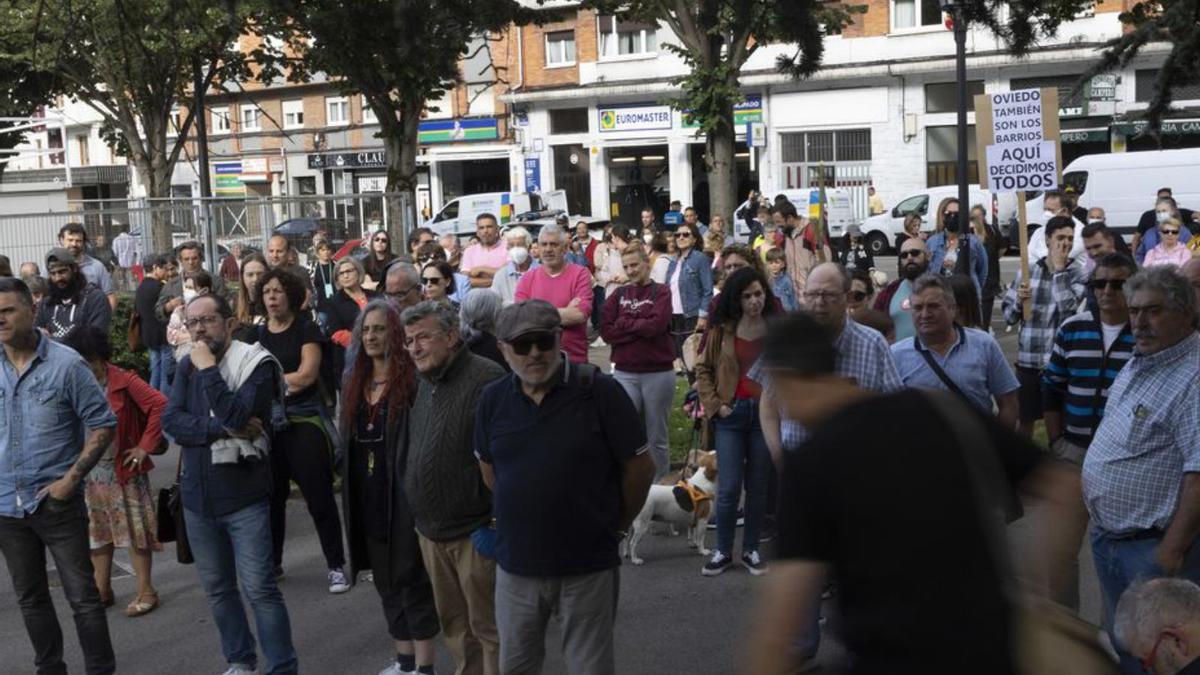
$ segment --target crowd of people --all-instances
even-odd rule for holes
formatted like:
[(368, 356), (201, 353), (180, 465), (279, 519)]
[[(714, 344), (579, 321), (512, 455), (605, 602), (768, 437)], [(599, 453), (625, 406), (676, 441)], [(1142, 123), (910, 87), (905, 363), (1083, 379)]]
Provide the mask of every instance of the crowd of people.
[[(1047, 595), (1070, 611), (1079, 609), (1079, 546), (1090, 540), (1112, 642), (1125, 672), (1135, 673), (1184, 628), (1146, 617), (1159, 589), (1164, 575), (1200, 581), (1200, 335), (1200, 242), (1166, 191), (1129, 248), (1097, 209), (1083, 210), (1070, 194), (1048, 194), (1026, 278), (1000, 280), (1002, 237), (983, 209), (943, 200), (931, 237), (913, 228), (900, 243), (894, 279), (864, 247), (857, 227), (836, 243), (782, 195), (769, 203), (753, 192), (744, 242), (689, 206), (668, 226), (646, 209), (637, 229), (616, 223), (601, 230), (561, 218), (534, 231), (482, 214), (469, 245), (418, 227), (397, 252), (387, 231), (369, 233), (363, 258), (341, 257), (319, 232), (303, 268), (289, 238), (278, 235), (207, 272), (199, 243), (148, 256), (133, 300), (134, 340), (149, 353), (149, 381), (112, 363), (113, 281), (79, 225), (67, 224), (45, 258), (0, 281), (0, 400), (0, 541), (41, 672), (63, 672), (62, 638), (47, 589), (44, 550), (50, 549), (74, 616), (89, 673), (115, 671), (107, 620), (114, 548), (129, 548), (139, 588), (124, 610), (132, 619), (158, 608), (150, 561), (163, 545), (148, 473), (170, 442), (179, 448), (179, 511), (230, 674), (257, 672), (296, 673), (299, 660), (281, 590), (289, 498), (294, 484), (315, 526), (331, 594), (344, 593), (367, 577), (376, 588), (397, 656), (382, 673), (431, 673), (439, 635), (461, 673), (540, 673), (549, 618), (562, 624), (562, 656), (570, 673), (613, 673), (620, 544), (654, 482), (682, 480), (667, 426), (678, 388), (690, 389), (699, 450), (716, 453), (715, 547), (698, 572), (715, 577), (737, 564), (768, 584), (751, 643), (755, 673), (813, 667), (821, 636), (821, 598), (835, 582), (852, 672), (1014, 672), (1004, 555), (989, 532), (993, 510), (1019, 517), (1018, 487), (1048, 501), (1051, 525), (1030, 572)], [(1017, 330), (1017, 362), (1009, 364), (995, 336), (992, 310), (999, 295), (1002, 322)], [(936, 560), (949, 544), (962, 556), (952, 572)]]

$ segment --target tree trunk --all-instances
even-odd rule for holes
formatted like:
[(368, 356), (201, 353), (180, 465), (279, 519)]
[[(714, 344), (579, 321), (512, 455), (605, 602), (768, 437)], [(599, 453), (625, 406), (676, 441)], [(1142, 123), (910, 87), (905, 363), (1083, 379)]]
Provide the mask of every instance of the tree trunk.
[(389, 234), (393, 242), (406, 242), (408, 236), (417, 226), (416, 202), (415, 195), (418, 181), (417, 177), (416, 160), (418, 149), (418, 127), (422, 105), (405, 105), (400, 112), (400, 118), (396, 124), (389, 124), (383, 135), (387, 165), (387, 181), (388, 205), (390, 213), (389, 224)]
[[(139, 159), (135, 157), (131, 160), (135, 165), (142, 186), (148, 200), (170, 198), (170, 172), (157, 171), (148, 158), (143, 157)], [(147, 202), (150, 214), (151, 242), (151, 250), (155, 252), (169, 252), (173, 247), (172, 226), (169, 209), (157, 208), (151, 208), (154, 202)]]
[(709, 189), (709, 219), (718, 214), (725, 220), (727, 231), (731, 231), (735, 216), (733, 211), (737, 204), (736, 197), (736, 174), (734, 161), (735, 139), (731, 104), (728, 108), (730, 115), (707, 134), (706, 141), (705, 163)]

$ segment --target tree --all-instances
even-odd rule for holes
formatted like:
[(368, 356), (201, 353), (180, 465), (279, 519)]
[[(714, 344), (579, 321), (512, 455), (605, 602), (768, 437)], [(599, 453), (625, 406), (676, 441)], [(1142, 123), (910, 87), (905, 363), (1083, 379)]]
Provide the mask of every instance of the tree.
[(400, 216), (391, 219), (393, 240), (401, 240), (409, 226), (415, 222), (416, 159), (418, 151), (418, 126), (427, 101), (440, 99), (446, 89), (461, 81), (459, 62), (468, 52), (468, 45), (481, 36), (500, 31), (512, 23), (533, 21), (540, 17), (513, 0), (360, 0), (349, 4), (340, 0), (272, 0), (273, 19), (259, 26), (260, 33), (277, 39), (267, 41), (256, 57), (264, 69), (276, 73), (286, 72), (291, 81), (308, 81), (318, 72), (341, 80), (347, 93), (361, 93), (378, 120), (387, 163), (387, 192), (399, 196), (390, 199), (393, 212)]
[[(193, 63), (198, 60), (202, 66), (205, 89), (215, 82), (235, 81), (248, 76), (248, 66), (234, 43), (248, 21), (247, 8), (237, 0), (214, 3), (206, 0), (64, 0), (53, 2), (17, 0), (4, 3), (9, 19), (29, 37), (22, 54), (32, 68), (53, 78), (56, 92), (85, 103), (103, 118), (110, 140), (131, 160), (147, 198), (170, 197), (170, 179), (197, 111), (190, 104), (177, 130), (172, 130), (172, 111), (191, 99)], [(168, 250), (172, 244), (170, 222), (163, 216), (153, 220), (152, 241), (155, 250)]]
[[(820, 68), (824, 50), (824, 37), (839, 33), (867, 8), (863, 5), (817, 0), (587, 0), (586, 4), (600, 11), (640, 21), (662, 22), (670, 28), (680, 44), (665, 44), (664, 48), (680, 56), (691, 71), (676, 80), (682, 96), (670, 103), (685, 111), (706, 137), (705, 165), (710, 191), (710, 213), (730, 217), (736, 204), (734, 162), (735, 135), (733, 107), (744, 98), (740, 90), (741, 69), (758, 50), (770, 44), (787, 45), (786, 53), (776, 58), (776, 69), (795, 78), (807, 78)], [(1023, 54), (1042, 36), (1052, 35), (1062, 20), (1072, 17), (1092, 0), (966, 0), (965, 15), (970, 23), (982, 23), (1007, 42), (1014, 54)]]
[[(49, 102), (52, 96), (54, 82), (49, 75), (34, 70), (28, 61), (21, 58), (21, 54), (28, 43), (28, 38), (18, 30), (14, 23), (6, 20), (8, 7), (0, 4), (0, 88), (4, 93), (0, 98), (0, 117), (32, 117), (39, 107)], [(25, 132), (0, 132), (0, 150), (11, 150), (21, 143)], [(9, 163), (1, 163), (0, 176), (7, 168)], [(13, 155), (5, 153), (2, 157), (7, 158)]]

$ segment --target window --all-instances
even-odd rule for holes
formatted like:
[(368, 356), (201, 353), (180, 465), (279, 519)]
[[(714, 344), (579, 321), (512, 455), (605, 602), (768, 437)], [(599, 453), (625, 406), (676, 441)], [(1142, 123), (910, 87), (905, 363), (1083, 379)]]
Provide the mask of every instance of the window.
[(869, 162), (871, 158), (871, 129), (850, 129), (834, 131), (818, 131), (802, 133), (789, 133), (781, 134), (782, 150), (782, 162), (787, 163), (852, 162)]
[(77, 165), (86, 166), (90, 164), (89, 145), (89, 140), (88, 135), (84, 134), (75, 136), (76, 148)]
[(598, 17), (598, 28), (600, 36), (600, 57), (608, 59), (629, 56), (652, 55), (657, 52), (657, 24), (622, 20), (612, 15)]
[(210, 109), (211, 113), (211, 133), (216, 134), (226, 134), (230, 132), (231, 126), (230, 111), (228, 107), (214, 107)]
[[(1135, 74), (1135, 101), (1140, 102), (1149, 102), (1153, 95), (1159, 71), (1155, 69), (1148, 69), (1144, 70), (1138, 69)], [(1200, 83), (1177, 85), (1171, 91), (1173, 101), (1191, 100), (1200, 99)]]
[(304, 108), (302, 100), (296, 99), (282, 101), (283, 123), (284, 129), (298, 129), (304, 127)]
[(325, 99), (326, 117), (326, 124), (330, 126), (339, 125), (346, 125), (350, 123), (349, 106), (348, 98), (344, 97), (328, 97)]
[(893, 217), (901, 216), (905, 216), (911, 213), (916, 213), (923, 216), (927, 211), (929, 198), (928, 195), (919, 195), (908, 198), (896, 205), (893, 210)]
[[(957, 127), (953, 125), (926, 127), (927, 157), (927, 186), (932, 187), (957, 183)], [(967, 132), (968, 183), (978, 183), (978, 165), (976, 154), (975, 125), (969, 125)]]
[(1075, 91), (1080, 79), (1080, 75), (1062, 75), (1057, 76), (1026, 78), (1015, 78), (1010, 81), (1010, 90), (1016, 90), (1040, 88), (1056, 88), (1058, 92), (1060, 110), (1078, 108), (1080, 114), (1086, 105), (1082, 85)]
[(176, 107), (171, 110), (167, 123), (167, 136), (177, 136), (182, 123), (181, 112), (179, 108)]
[(487, 83), (467, 85), (468, 105), (468, 115), (479, 116), (494, 115), (496, 111), (493, 87), (492, 83)]
[(929, 26), (937, 26), (942, 24), (943, 18), (939, 0), (892, 0), (892, 7), (891, 11), (893, 31), (919, 28)]
[(550, 134), (556, 134), (588, 133), (589, 128), (589, 108), (570, 108), (568, 109), (553, 109), (549, 111), (549, 118)]
[(545, 67), (558, 67), (574, 65), (576, 60), (575, 47), (575, 35), (573, 30), (549, 33), (545, 34), (546, 48)]
[(365, 95), (360, 97), (361, 99), (362, 113), (362, 118), (363, 124), (377, 124), (378, 120)]
[[(926, 113), (945, 113), (957, 111), (957, 86), (955, 82), (925, 84)], [(967, 111), (975, 111), (974, 96), (978, 94), (983, 94), (985, 89), (983, 80), (967, 81)]]
[(251, 131), (261, 131), (261, 111), (257, 105), (250, 104), (248, 105), (242, 105), (240, 111), (240, 131), (244, 132)]

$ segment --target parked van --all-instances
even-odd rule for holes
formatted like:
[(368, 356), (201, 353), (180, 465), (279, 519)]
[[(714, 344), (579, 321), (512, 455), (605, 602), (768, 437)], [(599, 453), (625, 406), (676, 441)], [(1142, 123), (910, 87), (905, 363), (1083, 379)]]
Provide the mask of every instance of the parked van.
[[(838, 188), (828, 188), (825, 190), (828, 228), (827, 237), (833, 244), (844, 235), (846, 230), (855, 220), (849, 191)], [(816, 213), (820, 192), (819, 188), (808, 188), (762, 192), (769, 200), (780, 194), (785, 194), (801, 216), (809, 216)], [(735, 219), (734, 236), (740, 241), (746, 241), (749, 237), (749, 229), (742, 214), (750, 205), (748, 200), (742, 202), (735, 210)]]
[[(958, 197), (958, 185), (948, 185), (929, 188), (914, 193), (902, 199), (888, 212), (869, 217), (863, 221), (861, 228), (866, 246), (874, 256), (885, 254), (897, 246), (899, 235), (903, 234), (904, 219), (911, 213), (916, 213), (922, 217), (921, 231), (932, 232), (936, 230), (936, 222), (930, 212), (936, 209), (944, 198)], [(991, 194), (977, 185), (969, 185), (970, 204), (959, 207), (965, 211), (975, 204), (982, 204), (987, 208), (993, 208)]]
[[(1099, 207), (1105, 209), (1107, 226), (1129, 239), (1133, 236), (1142, 213), (1154, 208), (1157, 190), (1164, 187), (1172, 188), (1174, 198), (1180, 207), (1195, 209), (1200, 208), (1200, 173), (1195, 170), (1200, 164), (1200, 148), (1100, 154), (1081, 156), (1070, 163), (1063, 171), (1063, 187), (1073, 186), (1078, 194), (1078, 204), (1085, 208)], [(1027, 200), (1027, 216), (1030, 222), (1040, 222), (1043, 212), (1043, 194)]]
[(476, 218), (483, 213), (490, 213), (499, 219), (501, 227), (512, 223), (533, 221), (547, 218), (552, 219), (560, 213), (567, 213), (567, 198), (564, 190), (556, 190), (541, 193), (498, 192), (467, 195), (450, 200), (424, 225), (439, 235), (446, 234), (466, 235), (474, 233)]

